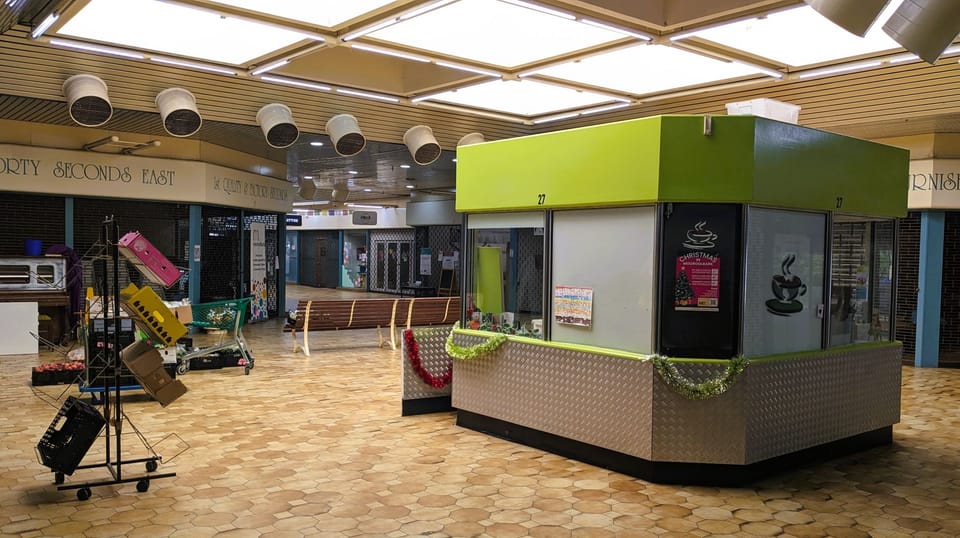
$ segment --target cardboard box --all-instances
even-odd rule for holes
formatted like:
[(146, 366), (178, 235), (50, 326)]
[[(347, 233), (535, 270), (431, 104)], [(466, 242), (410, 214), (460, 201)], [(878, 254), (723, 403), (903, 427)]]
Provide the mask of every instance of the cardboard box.
[(184, 306), (179, 306), (172, 308), (172, 310), (175, 316), (181, 323), (185, 325), (190, 323), (193, 321), (192, 312), (192, 308), (189, 304)]
[(174, 379), (153, 394), (153, 397), (160, 403), (162, 407), (165, 407), (186, 393), (187, 389), (183, 383), (178, 379)]
[(186, 393), (187, 389), (180, 380), (173, 379), (163, 366), (163, 360), (159, 351), (151, 345), (143, 341), (137, 341), (123, 349), (121, 356), (122, 361), (136, 378), (144, 390), (165, 407)]

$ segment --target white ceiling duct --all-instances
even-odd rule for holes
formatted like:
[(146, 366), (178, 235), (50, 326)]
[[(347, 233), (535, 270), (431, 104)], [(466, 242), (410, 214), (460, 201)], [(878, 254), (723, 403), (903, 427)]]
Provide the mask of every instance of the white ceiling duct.
[(366, 144), (366, 140), (359, 127), (357, 120), (353, 115), (347, 114), (338, 114), (329, 119), (326, 124), (326, 130), (332, 141), (335, 151), (342, 156), (353, 156), (363, 150)]
[(264, 106), (257, 112), (256, 121), (260, 126), (269, 145), (275, 148), (285, 148), (295, 143), (299, 136), (299, 130), (294, 122), (290, 108), (285, 105), (277, 103), (273, 103)]
[(198, 111), (194, 95), (189, 90), (174, 87), (161, 91), (156, 97), (155, 101), (162, 118), (163, 126), (167, 133), (177, 137), (185, 137), (195, 134), (201, 127), (202, 119)]
[(105, 124), (112, 116), (113, 109), (109, 99), (107, 86), (105, 82), (97, 76), (86, 74), (80, 74), (69, 77), (62, 85), (63, 93), (67, 100), (70, 118), (79, 125), (90, 127), (96, 127)]
[(409, 128), (405, 133), (402, 140), (409, 150), (415, 162), (421, 165), (427, 165), (432, 163), (438, 159), (441, 153), (441, 147), (434, 136), (431, 127), (424, 125), (420, 125)]

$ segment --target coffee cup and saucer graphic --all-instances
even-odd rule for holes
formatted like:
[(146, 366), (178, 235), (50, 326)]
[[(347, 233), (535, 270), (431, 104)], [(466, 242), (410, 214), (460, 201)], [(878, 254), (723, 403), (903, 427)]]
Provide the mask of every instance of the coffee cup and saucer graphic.
[(699, 250), (710, 249), (715, 247), (714, 241), (718, 238), (717, 234), (709, 230), (705, 229), (706, 221), (700, 221), (691, 229), (686, 232), (686, 236), (687, 240), (682, 245), (688, 249)]
[(803, 284), (800, 278), (790, 272), (790, 267), (796, 262), (796, 254), (789, 254), (783, 260), (781, 266), (782, 274), (772, 276), (771, 288), (776, 299), (767, 300), (765, 304), (769, 312), (781, 316), (788, 316), (803, 311), (803, 305), (797, 298), (803, 296), (807, 291), (807, 285)]

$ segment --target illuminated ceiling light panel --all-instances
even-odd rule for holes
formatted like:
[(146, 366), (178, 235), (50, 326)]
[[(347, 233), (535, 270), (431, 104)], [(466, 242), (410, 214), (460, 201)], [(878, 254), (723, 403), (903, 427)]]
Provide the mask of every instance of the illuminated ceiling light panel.
[(900, 48), (900, 46), (882, 31), (881, 27), (900, 3), (892, 1), (863, 38), (854, 35), (837, 26), (808, 6), (804, 6), (773, 13), (761, 19), (754, 18), (731, 23), (689, 34), (698, 37), (795, 67), (839, 60), (859, 55)]
[(434, 95), (430, 99), (439, 101), (527, 116), (533, 116), (563, 110), (580, 108), (613, 101), (611, 97), (590, 92), (541, 83), (527, 79), (520, 81), (492, 81)]
[(115, 44), (131, 48), (143, 49), (228, 64), (243, 65), (258, 57), (310, 38), (301, 33), (230, 17), (223, 18), (215, 13), (177, 4), (147, 0), (92, 0), (59, 30), (57, 34)]
[(217, 4), (231, 6), (296, 21), (300, 21), (315, 25), (331, 28), (338, 26), (348, 21), (392, 3), (394, 0), (314, 0), (310, 1), (296, 0), (215, 0)]
[(637, 95), (652, 93), (760, 73), (756, 68), (742, 64), (718, 60), (664, 45), (638, 45), (539, 70), (538, 74), (602, 87)]
[(397, 43), (405, 46), (504, 67), (517, 66), (625, 38), (622, 33), (605, 29), (496, 0), (462, 0), (368, 34), (372, 38)]

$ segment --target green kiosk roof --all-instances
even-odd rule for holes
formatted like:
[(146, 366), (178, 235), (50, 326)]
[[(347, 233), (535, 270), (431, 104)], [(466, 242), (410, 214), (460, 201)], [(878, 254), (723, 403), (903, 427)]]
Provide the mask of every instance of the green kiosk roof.
[(732, 202), (883, 217), (906, 216), (909, 152), (903, 149), (754, 116), (712, 116), (710, 134), (705, 134), (705, 116), (659, 116), (458, 147), (456, 210), (460, 212), (474, 212), (616, 206), (664, 202)]

